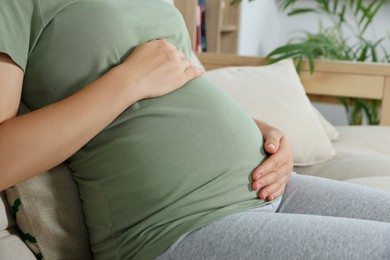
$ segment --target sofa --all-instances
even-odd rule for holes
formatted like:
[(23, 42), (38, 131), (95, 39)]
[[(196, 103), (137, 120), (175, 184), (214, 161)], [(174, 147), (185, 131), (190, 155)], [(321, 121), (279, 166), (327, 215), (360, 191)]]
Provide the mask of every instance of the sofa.
[[(287, 133), (294, 133), (286, 136), (292, 145), (295, 164), (294, 169), (297, 173), (323, 177), (384, 190), (390, 191), (390, 133), (388, 103), (390, 65), (358, 64), (332, 61), (331, 66), (321, 61), (318, 65), (319, 71), (317, 76), (303, 73), (299, 78), (294, 69), (292, 60), (283, 61), (277, 64), (264, 66), (264, 59), (217, 54), (201, 54), (196, 61), (207, 70), (204, 76), (220, 87), (235, 99), (254, 117), (264, 119)], [(77, 189), (67, 165), (63, 163), (41, 175), (14, 186), (1, 193), (0, 208), (0, 259), (93, 259), (89, 250), (88, 238)], [(356, 89), (350, 89), (348, 78), (353, 78), (354, 73), (362, 75), (362, 65), (368, 80), (358, 84), (372, 88), (373, 77), (383, 77), (382, 97), (377, 97), (382, 100), (382, 120), (380, 126), (332, 126), (311, 104), (308, 96), (315, 100), (321, 97), (323, 101), (334, 102), (324, 96), (337, 96), (341, 92), (346, 96), (356, 96)], [(315, 86), (323, 87), (324, 83), (337, 85), (331, 93), (325, 88), (318, 90)], [(20, 113), (29, 112), (22, 105)], [(379, 75), (378, 70), (377, 65), (384, 75)]]
[[(317, 61), (315, 73), (311, 75), (309, 64), (304, 62), (300, 76), (292, 70), (294, 64), (287, 64), (287, 69), (277, 64), (264, 66), (268, 61), (258, 57), (248, 57), (229, 54), (221, 54), (206, 53), (197, 55), (207, 70), (205, 76), (216, 82), (247, 110), (254, 117), (261, 118), (284, 131), (295, 154), (302, 152), (299, 146), (307, 149), (306, 153), (321, 153), (318, 158), (308, 158), (302, 159), (303, 154), (294, 158), (295, 165), (294, 170), (299, 173), (333, 179), (390, 191), (390, 66), (386, 64), (380, 64), (334, 61)], [(337, 96), (381, 99), (381, 123), (377, 126), (334, 126), (322, 116), (318, 110), (308, 104), (310, 102), (339, 103)], [(321, 128), (325, 131), (333, 149), (325, 150), (322, 148), (328, 144), (317, 139), (325, 139), (322, 134), (311, 138), (311, 145), (308, 141), (313, 131), (321, 132)], [(276, 74), (268, 79), (270, 72), (265, 71), (266, 66)], [(314, 128), (314, 116), (322, 127)], [(291, 132), (304, 132), (303, 136), (299, 134), (287, 136)], [(304, 114), (310, 110), (314, 111), (312, 115)], [(293, 87), (304, 89), (304, 94)], [(286, 82), (282, 83), (282, 78), (287, 78)], [(277, 106), (285, 106), (289, 107), (281, 109)], [(267, 97), (265, 92), (271, 93)]]

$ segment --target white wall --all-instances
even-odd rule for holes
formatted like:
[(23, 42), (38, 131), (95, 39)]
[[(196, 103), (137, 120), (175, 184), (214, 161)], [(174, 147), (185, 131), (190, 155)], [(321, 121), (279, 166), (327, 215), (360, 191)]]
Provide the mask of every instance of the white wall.
[[(300, 34), (303, 30), (313, 32), (318, 32), (318, 16), (313, 14), (309, 14), (293, 16), (288, 17), (286, 12), (279, 11), (280, 0), (255, 0), (253, 1), (243, 0), (241, 6), (239, 45), (239, 54), (260, 55), (264, 56), (276, 47), (285, 44), (292, 37)], [(370, 39), (378, 39), (390, 33), (390, 3), (387, 3), (379, 12), (374, 23), (373, 30), (368, 31), (366, 37)], [(311, 0), (302, 0), (297, 3), (296, 7), (308, 7), (316, 4)], [(390, 49), (390, 41), (387, 40), (383, 43)], [(330, 24), (327, 19), (322, 18), (324, 25)]]
[[(243, 0), (241, 4), (240, 29), (238, 47), (238, 53), (242, 55), (250, 55), (265, 56), (274, 49), (279, 46), (286, 44), (289, 39), (300, 34), (304, 30), (314, 32), (318, 32), (318, 16), (311, 14), (292, 16), (288, 17), (286, 12), (279, 11), (280, 0), (257, 0), (251, 1), (247, 0)], [(387, 35), (390, 31), (390, 3), (387, 3), (378, 14), (374, 23), (373, 30), (368, 31), (366, 37), (370, 39), (378, 39)], [(343, 107), (335, 105), (314, 104), (330, 122), (336, 125), (346, 125), (347, 121)], [(313, 0), (301, 0), (295, 7), (306, 7), (315, 4)], [(386, 40), (383, 45), (390, 51), (390, 41)], [(323, 24), (326, 25), (330, 23), (324, 18), (322, 18)]]

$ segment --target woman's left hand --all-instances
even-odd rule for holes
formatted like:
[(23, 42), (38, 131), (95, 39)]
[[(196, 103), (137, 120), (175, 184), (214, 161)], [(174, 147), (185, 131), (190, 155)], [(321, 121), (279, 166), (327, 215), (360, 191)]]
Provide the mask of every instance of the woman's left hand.
[(264, 122), (257, 120), (255, 121), (263, 136), (264, 140), (264, 150), (268, 153), (269, 157), (255, 169), (252, 174), (253, 181), (252, 186), (253, 190), (258, 190), (258, 198), (270, 201), (283, 194), (283, 193), (292, 173), (293, 165), (293, 158), (291, 150), (283, 133), (279, 130), (270, 126)]

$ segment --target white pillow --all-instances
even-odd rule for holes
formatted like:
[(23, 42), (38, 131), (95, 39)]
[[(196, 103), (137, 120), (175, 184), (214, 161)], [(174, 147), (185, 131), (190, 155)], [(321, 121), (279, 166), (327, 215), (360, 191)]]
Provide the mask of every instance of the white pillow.
[(256, 67), (228, 67), (215, 70), (207, 71), (204, 76), (219, 86), (230, 95), (247, 110), (252, 117), (262, 120), (279, 129), (284, 132), (293, 151), (294, 165), (299, 166), (310, 165), (331, 159), (335, 154), (332, 144), (313, 109), (297, 74), (292, 60), (284, 60), (271, 65)]
[(335, 127), (320, 113), (316, 107), (312, 106), (313, 109), (319, 120), (327, 135), (331, 141), (335, 141), (338, 140), (340, 134), (339, 133)]

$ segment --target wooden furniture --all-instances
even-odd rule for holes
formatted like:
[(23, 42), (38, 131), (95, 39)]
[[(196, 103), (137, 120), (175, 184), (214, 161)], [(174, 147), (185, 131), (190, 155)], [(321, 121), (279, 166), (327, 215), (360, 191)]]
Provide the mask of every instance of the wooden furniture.
[(228, 53), (237, 53), (238, 41), (239, 22), (240, 6), (236, 4), (231, 6), (230, 0), (206, 0), (206, 30), (207, 52)]
[(197, 13), (196, 11), (198, 0), (174, 0), (174, 3), (177, 9), (180, 11), (184, 18), (191, 40), (192, 44), (196, 43), (195, 42), (196, 36), (196, 22), (197, 16), (196, 18)]
[[(382, 100), (381, 110), (381, 125), (390, 125), (390, 65), (382, 64), (374, 64), (338, 61), (317, 61), (314, 75), (310, 74), (308, 64), (304, 64), (301, 74), (301, 78), (310, 99), (316, 102), (335, 103), (339, 103), (337, 96), (364, 98)], [(231, 36), (228, 29), (232, 29), (230, 32), (234, 31), (234, 26), (238, 24), (238, 13), (238, 9), (232, 10), (228, 0), (206, 0), (208, 15), (207, 20), (210, 31), (209, 41), (216, 41), (209, 45), (209, 53), (198, 54), (201, 61), (207, 70), (228, 66), (256, 66), (266, 64), (267, 60), (257, 57), (251, 57), (239, 56), (232, 54), (223, 54), (211, 53), (211, 49), (215, 52), (228, 52), (222, 39), (224, 34), (226, 40)], [(196, 18), (195, 11), (197, 0), (175, 0), (176, 5), (183, 15), (190, 33), (191, 37), (195, 37), (196, 31)], [(227, 9), (225, 21), (229, 21), (229, 17), (233, 17), (232, 13), (236, 13), (237, 17), (233, 19), (231, 26), (226, 22), (225, 31), (221, 30), (223, 22), (221, 17), (223, 6), (222, 1), (226, 1), (225, 6)]]
[[(230, 5), (231, 0), (206, 0), (206, 38), (207, 52), (228, 53), (237, 53), (238, 41), (239, 23), (240, 5)], [(195, 42), (196, 32), (197, 10), (196, 12), (197, 0), (175, 0), (174, 3), (183, 15), (193, 43)]]
[[(381, 125), (390, 125), (390, 64), (380, 64), (338, 61), (316, 61), (315, 74), (310, 74), (308, 64), (304, 62), (301, 74), (301, 80), (309, 97), (312, 101), (330, 103), (339, 103), (337, 96), (364, 98), (381, 100)], [(241, 56), (230, 54), (202, 53), (204, 54), (197, 54), (200, 60), (207, 70), (215, 69), (228, 66), (254, 66), (265, 65), (267, 62), (265, 58)]]

